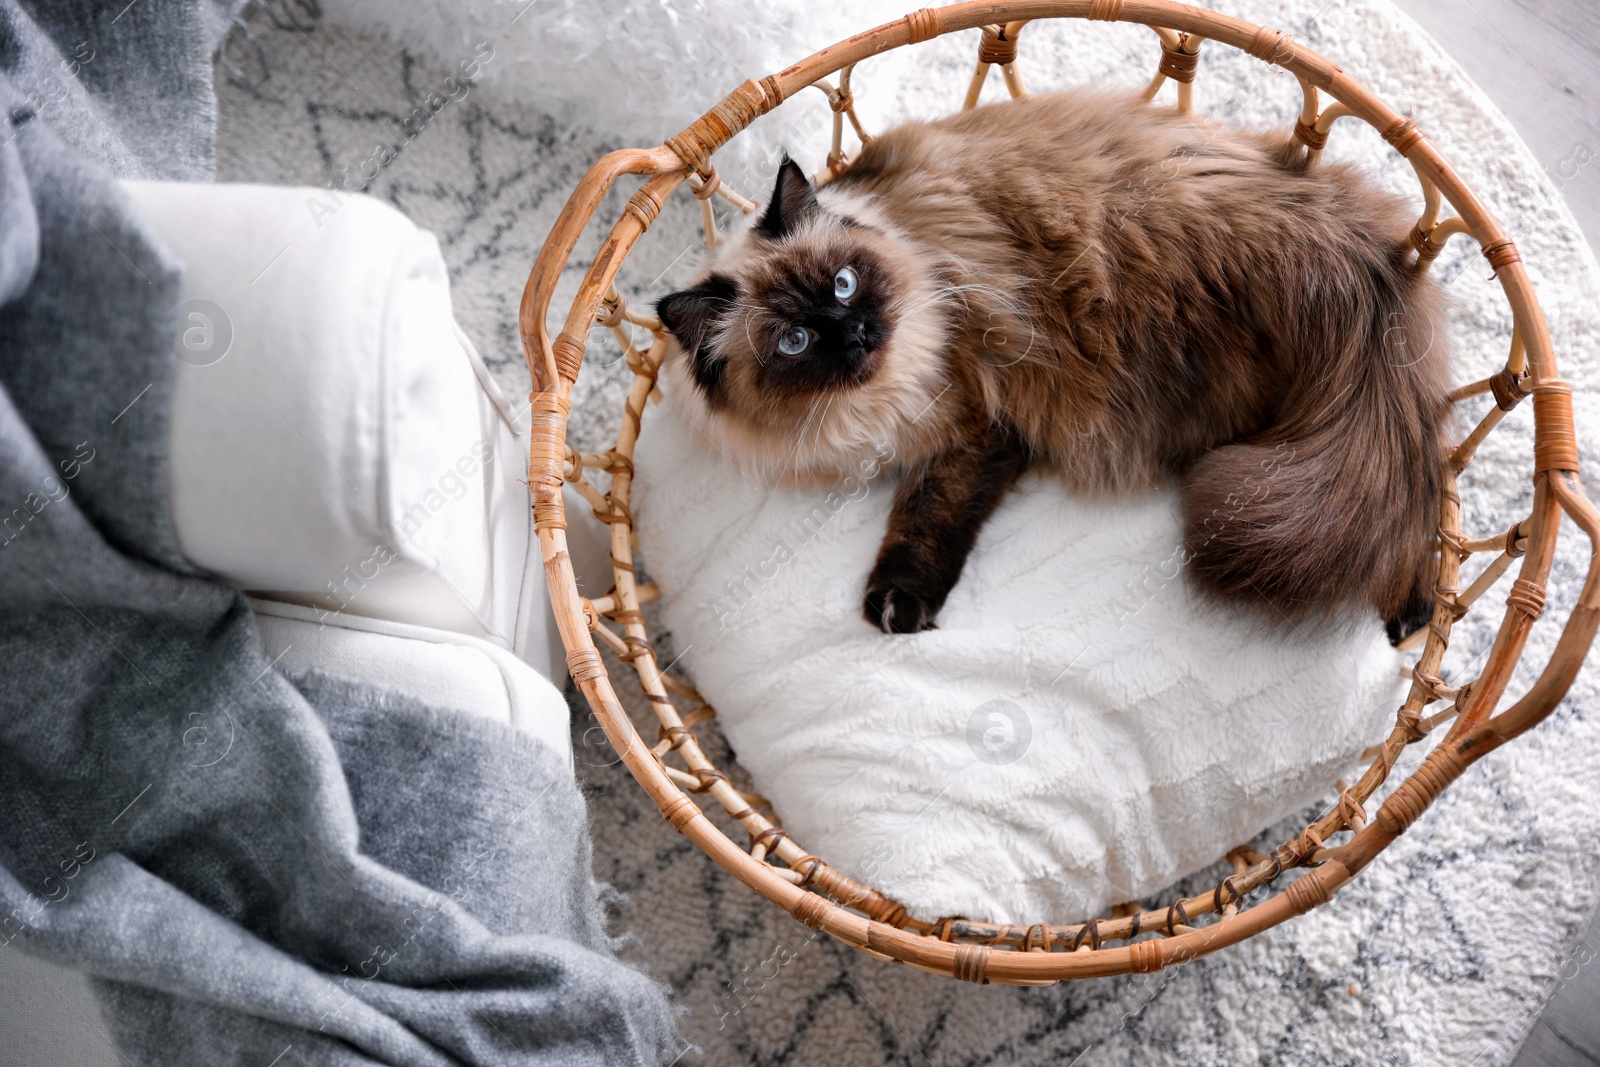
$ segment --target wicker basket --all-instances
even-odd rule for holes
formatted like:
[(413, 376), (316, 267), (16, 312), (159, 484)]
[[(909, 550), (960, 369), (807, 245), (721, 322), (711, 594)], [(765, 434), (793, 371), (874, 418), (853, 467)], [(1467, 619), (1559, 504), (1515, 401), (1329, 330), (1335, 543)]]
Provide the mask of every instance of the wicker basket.
[[(1027, 984), (1155, 970), (1220, 949), (1325, 903), (1404, 831), (1468, 765), (1543, 720), (1568, 690), (1600, 623), (1600, 568), (1593, 553), (1600, 517), (1580, 487), (1569, 385), (1560, 381), (1545, 322), (1517, 250), (1492, 216), (1408, 118), (1397, 114), (1331, 62), (1271, 29), (1166, 0), (1039, 0), (926, 9), (829, 47), (775, 75), (741, 85), (688, 128), (654, 149), (614, 151), (595, 164), (572, 194), (534, 264), (521, 305), (521, 328), (535, 390), (529, 478), (538, 540), (570, 670), (616, 751), (671, 825), (737, 878), (810, 928), (826, 932), (869, 955), (969, 981)], [(866, 141), (849, 92), (852, 65), (878, 53), (960, 30), (984, 28), (966, 106), (974, 106), (991, 66), (998, 65), (1013, 97), (1025, 93), (1016, 65), (1019, 35), (1028, 19), (1066, 17), (1144, 23), (1159, 37), (1160, 59), (1147, 100), (1169, 79), (1177, 83), (1180, 109), (1193, 110), (1192, 86), (1203, 41), (1238, 48), (1297, 77), (1305, 102), (1293, 132), (1315, 161), (1336, 119), (1351, 115), (1371, 125), (1415, 167), (1426, 203), (1411, 237), (1422, 270), (1456, 233), (1473, 237), (1496, 273), (1515, 319), (1506, 368), (1453, 393), (1455, 402), (1492, 392), (1494, 407), (1455, 450), (1453, 470), (1461, 471), (1508, 410), (1531, 395), (1535, 426), (1533, 506), (1527, 519), (1491, 537), (1463, 533), (1453, 475), (1442, 492), (1437, 606), (1430, 624), (1410, 644), (1421, 651), (1409, 693), (1387, 738), (1371, 750), (1365, 772), (1326, 813), (1268, 856), (1243, 847), (1228, 855), (1235, 872), (1207, 892), (1149, 911), (1134, 903), (1085, 921), (1015, 926), (909, 915), (905, 907), (810, 855), (781, 828), (761, 798), (738, 790), (704, 753), (692, 729), (713, 714), (690, 686), (664, 672), (655, 660), (640, 609), (657, 591), (635, 581), (629, 492), (641, 412), (652, 391), (666, 340), (658, 320), (627, 308), (612, 282), (632, 247), (681, 184), (700, 200), (708, 242), (715, 239), (714, 195), (750, 212), (756, 206), (723, 185), (710, 157), (757, 117), (810, 86), (822, 89), (833, 114), (833, 146), (821, 182), (848, 165), (841, 147), (846, 123)], [(635, 375), (615, 448), (603, 454), (579, 454), (565, 444), (566, 417), (589, 331), (596, 322), (614, 332)], [(1543, 603), (1563, 511), (1589, 536), (1591, 559), (1583, 589), (1549, 664), (1522, 698), (1495, 713)], [(610, 527), (615, 589), (593, 601), (579, 595), (567, 551), (562, 485), (577, 488)], [(1474, 606), (1516, 564), (1493, 648), (1478, 678), (1452, 689), (1437, 674), (1454, 625)], [(556, 283), (605, 193), (626, 174), (645, 178), (601, 244), (556, 337), (545, 324)], [(598, 647), (630, 664), (661, 722), (657, 740), (642, 739), (619, 702)], [(1372, 813), (1366, 807), (1403, 751), (1448, 722), (1447, 736)], [(696, 795), (720, 806), (749, 837), (743, 845), (729, 838), (697, 805)], [(1492, 560), (1462, 589), (1463, 562), (1474, 554)], [(610, 475), (604, 493), (585, 477), (590, 469)], [(635, 345), (635, 327), (649, 334), (648, 348)], [(1457, 213), (1440, 220), (1446, 200)]]

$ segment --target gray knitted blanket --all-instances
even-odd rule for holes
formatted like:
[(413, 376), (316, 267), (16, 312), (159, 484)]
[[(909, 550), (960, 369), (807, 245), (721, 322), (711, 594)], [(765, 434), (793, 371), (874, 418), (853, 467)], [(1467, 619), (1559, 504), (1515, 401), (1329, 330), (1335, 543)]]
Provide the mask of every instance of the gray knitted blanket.
[(209, 179), (216, 131), (210, 56), (232, 13), (224, 2), (0, 3), (0, 588), (0, 952), (27, 952), (91, 973), (113, 1039), (126, 1063), (622, 1064), (656, 1062), (675, 1041), (670, 1010), (657, 986), (613, 958), (592, 882), (584, 802), (564, 758), (516, 731), (332, 676), (283, 677), (263, 653), (244, 597), (197, 574), (180, 559), (168, 514), (165, 455), (178, 265), (133, 215), (114, 177)]

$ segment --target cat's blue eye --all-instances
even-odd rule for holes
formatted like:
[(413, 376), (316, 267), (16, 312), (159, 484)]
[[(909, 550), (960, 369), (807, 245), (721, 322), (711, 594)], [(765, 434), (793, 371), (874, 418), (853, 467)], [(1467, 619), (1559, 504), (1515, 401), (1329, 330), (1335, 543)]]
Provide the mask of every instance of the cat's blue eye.
[(847, 301), (856, 293), (858, 286), (858, 277), (855, 271), (847, 266), (840, 269), (835, 275), (834, 282), (836, 298), (841, 301)]
[(791, 326), (780, 335), (778, 343), (778, 351), (785, 356), (796, 356), (802, 354), (811, 344), (813, 337), (812, 331), (802, 326)]

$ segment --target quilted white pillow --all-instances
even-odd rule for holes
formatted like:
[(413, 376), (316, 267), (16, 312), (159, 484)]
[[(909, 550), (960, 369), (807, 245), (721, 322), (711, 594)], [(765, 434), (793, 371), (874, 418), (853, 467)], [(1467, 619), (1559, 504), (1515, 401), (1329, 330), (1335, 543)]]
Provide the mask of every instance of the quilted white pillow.
[(634, 496), (645, 563), (663, 590), (664, 623), (744, 766), (802, 846), (899, 899), (925, 917), (955, 914), (1001, 922), (1067, 921), (1159, 890), (1329, 791), (1398, 706), (1400, 655), (1387, 644), (1377, 617), (1294, 632), (1200, 599), (1182, 574), (1176, 494), (1090, 502), (1073, 498), (1043, 476), (1029, 475), (989, 521), (933, 632), (884, 636), (861, 617), (863, 586), (884, 532), (894, 486), (890, 477), (826, 492), (758, 488), (698, 437), (669, 402), (650, 406), (637, 452)]

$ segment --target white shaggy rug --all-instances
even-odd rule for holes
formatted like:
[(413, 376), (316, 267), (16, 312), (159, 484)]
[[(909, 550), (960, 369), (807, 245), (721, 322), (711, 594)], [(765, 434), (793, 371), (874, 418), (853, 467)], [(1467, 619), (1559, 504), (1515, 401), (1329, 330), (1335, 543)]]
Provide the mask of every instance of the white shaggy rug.
[[(631, 958), (671, 985), (684, 1009), (685, 1063), (978, 1064), (1506, 1064), (1562, 972), (1596, 902), (1600, 775), (1594, 665), (1548, 723), (1472, 768), (1395, 847), (1327, 907), (1224, 953), (1160, 974), (1036, 989), (973, 987), (877, 963), (809, 933), (726, 876), (665, 824), (604, 747), (585, 711), (575, 716), (574, 737), (594, 809), (597, 874), (618, 888), (617, 925), (635, 935)], [(763, 15), (744, 5), (737, 39), (718, 31), (729, 2), (593, 5), (588, 34), (556, 34), (574, 3), (476, 5), (444, 33), (415, 11), (403, 33), (417, 50), (333, 25), (338, 17), (372, 30), (377, 6), (339, 1), (322, 23), (283, 28), (261, 15), (251, 20), (271, 77), (251, 91), (220, 85), (219, 178), (321, 185), (351, 179), (437, 232), (451, 267), (459, 317), (511, 391), (526, 391), (515, 327), (516, 302), (536, 250), (576, 180), (599, 154), (626, 143), (616, 122), (585, 110), (589, 91), (630, 103), (617, 122), (652, 141), (764, 64), (775, 68), (805, 53), (760, 31)], [(1574, 384), (1586, 465), (1600, 459), (1600, 274), (1569, 212), (1507, 123), (1443, 53), (1385, 0), (1232, 1), (1218, 7), (1292, 32), (1417, 119), (1516, 238), (1548, 314), (1564, 376)], [(1130, 27), (1075, 23), (1031, 26), (1022, 40), (1022, 70), (1033, 88), (1082, 82), (1142, 84), (1159, 58), (1152, 34)], [(896, 116), (954, 108), (971, 67), (976, 35), (964, 34), (863, 72), (855, 90), (869, 128)], [(1433, 268), (1454, 294), (1457, 378), (1477, 378), (1503, 358), (1510, 316), (1475, 245), (1456, 238)], [(1531, 412), (1522, 405), (1489, 441), (1462, 486), (1469, 530), (1496, 532), (1527, 513)], [(1288, 123), (1299, 105), (1294, 80), (1238, 53), (1208, 45), (1196, 86), (1202, 109), (1230, 121)], [(698, 238), (691, 204), (673, 204), (628, 263), (624, 288), (643, 301), (686, 279)], [(789, 141), (816, 162), (822, 95), (808, 92), (763, 121), (764, 140), (724, 167), (729, 181), (757, 195), (767, 146)], [(602, 448), (615, 424), (627, 370), (601, 346), (580, 379), (572, 430), (579, 446)], [(1529, 640), (1528, 662), (1547, 657), (1583, 573), (1575, 532), (1553, 572), (1548, 609)], [(650, 58), (630, 65), (627, 41), (611, 41), (609, 58), (568, 62), (614, 26), (609, 7), (647, 10)], [(1455, 678), (1471, 677), (1493, 638), (1484, 618), (1460, 626), (1452, 650)], [(713, 72), (682, 89), (652, 77), (673, 46), (703, 56)], [(800, 18), (788, 3), (776, 10), (808, 36), (853, 24), (860, 7), (838, 3), (826, 18)], [(1376, 152), (1376, 133), (1340, 122), (1331, 151)], [(481, 85), (469, 91), (449, 79), (463, 61), (477, 61)], [(1407, 167), (1390, 157), (1384, 178), (1412, 189)], [(536, 30), (563, 44), (540, 52), (518, 35)], [(1284, 826), (1257, 843), (1276, 843), (1297, 827)], [(579, 265), (595, 248), (593, 230), (579, 249)], [(672, 661), (671, 634), (662, 634), (662, 661)]]

